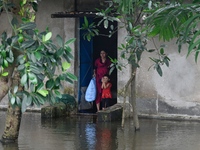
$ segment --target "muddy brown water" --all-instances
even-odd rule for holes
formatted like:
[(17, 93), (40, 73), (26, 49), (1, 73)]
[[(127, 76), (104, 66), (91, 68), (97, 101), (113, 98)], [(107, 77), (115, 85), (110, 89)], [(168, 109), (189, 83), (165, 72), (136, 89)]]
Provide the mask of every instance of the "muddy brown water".
[[(188, 121), (174, 121), (166, 120), (144, 119), (140, 119), (140, 131), (135, 132), (133, 122), (132, 120), (126, 120), (124, 128), (121, 127), (121, 122), (96, 122), (96, 116), (88, 115), (81, 115), (75, 116), (68, 118), (46, 119), (41, 119), (40, 113), (32, 113), (28, 112), (23, 115), (18, 142), (13, 144), (4, 144), (0, 143), (0, 150), (200, 150), (200, 122)], [(2, 135), (4, 130), (6, 113), (4, 112), (0, 112), (0, 134)]]

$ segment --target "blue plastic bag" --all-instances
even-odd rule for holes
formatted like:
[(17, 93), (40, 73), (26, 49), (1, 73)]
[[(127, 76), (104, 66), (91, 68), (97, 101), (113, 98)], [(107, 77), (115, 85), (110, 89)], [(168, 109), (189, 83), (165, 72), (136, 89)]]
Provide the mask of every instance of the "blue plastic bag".
[(95, 100), (96, 98), (96, 92), (97, 94), (96, 87), (96, 79), (94, 78), (92, 78), (87, 88), (85, 95), (85, 100), (89, 102), (91, 102)]

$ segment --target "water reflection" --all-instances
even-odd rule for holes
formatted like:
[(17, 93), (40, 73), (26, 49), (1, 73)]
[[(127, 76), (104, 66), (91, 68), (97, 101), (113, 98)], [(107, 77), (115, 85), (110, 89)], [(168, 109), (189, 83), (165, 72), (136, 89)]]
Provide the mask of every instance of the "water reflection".
[[(124, 128), (122, 128), (120, 122), (98, 122), (96, 116), (75, 116), (68, 118), (47, 119), (41, 118), (40, 113), (25, 113), (22, 120), (21, 125), (18, 143), (10, 144), (0, 144), (0, 150), (200, 150), (200, 129), (199, 122), (177, 121), (158, 120), (140, 119), (140, 126), (141, 130), (137, 132), (134, 131), (134, 126), (132, 120), (126, 120)], [(2, 136), (5, 123), (5, 112), (0, 112), (0, 133)]]
[(85, 130), (85, 134), (87, 146), (86, 146), (88, 150), (91, 150), (95, 149), (96, 141), (96, 128), (94, 124), (86, 124)]

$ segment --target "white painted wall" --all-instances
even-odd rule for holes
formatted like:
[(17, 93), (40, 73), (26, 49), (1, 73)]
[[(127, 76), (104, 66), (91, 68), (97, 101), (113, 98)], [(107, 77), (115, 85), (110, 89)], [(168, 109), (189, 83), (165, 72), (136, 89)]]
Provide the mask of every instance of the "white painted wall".
[[(186, 58), (187, 50), (187, 45), (183, 46), (182, 52), (178, 54), (178, 46), (176, 45), (174, 41), (166, 43), (165, 53), (167, 54), (171, 61), (169, 67), (162, 65), (163, 75), (161, 78), (158, 74), (157, 71), (152, 68), (148, 70), (153, 63), (148, 57), (157, 57), (155, 53), (144, 52), (141, 59), (140, 63), (140, 67), (137, 71), (137, 77), (136, 81), (137, 87), (137, 106), (139, 114), (145, 114), (149, 115), (156, 114), (156, 115), (165, 113), (169, 114), (190, 115), (200, 115), (200, 98), (199, 100), (200, 92), (199, 90), (200, 86), (200, 82), (198, 79), (200, 75), (199, 62), (200, 64), (200, 57), (196, 64), (193, 54)], [(120, 92), (129, 78), (130, 76), (130, 70), (128, 65), (127, 68), (120, 72), (118, 72), (118, 92)], [(126, 33), (125, 29), (118, 32), (118, 37), (119, 45), (124, 42), (124, 36)], [(152, 41), (148, 41), (148, 49), (155, 48), (155, 47)], [(123, 98), (118, 95), (118, 103), (123, 103)], [(156, 42), (157, 47), (165, 43), (158, 41), (155, 38)], [(118, 54), (118, 60), (126, 63), (126, 61), (120, 60), (120, 51)], [(127, 102), (130, 100), (127, 98)]]

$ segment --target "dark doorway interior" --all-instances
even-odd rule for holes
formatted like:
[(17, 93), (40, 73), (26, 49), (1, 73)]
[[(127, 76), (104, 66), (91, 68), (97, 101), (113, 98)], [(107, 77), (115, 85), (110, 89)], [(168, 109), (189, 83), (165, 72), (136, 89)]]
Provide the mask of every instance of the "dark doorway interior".
[[(93, 38), (93, 56), (94, 60), (100, 56), (100, 51), (102, 50), (106, 50), (108, 54), (108, 56), (112, 58), (112, 59), (117, 58), (117, 33), (116, 31), (112, 37), (108, 37), (110, 29), (105, 29), (103, 26), (103, 22), (99, 28), (98, 27), (100, 35)], [(110, 76), (111, 81), (112, 85), (112, 90), (113, 100), (111, 101), (111, 105), (117, 103), (117, 70), (115, 69)], [(117, 27), (117, 22), (108, 22), (111, 24), (115, 27)], [(94, 19), (94, 22), (98, 23), (101, 20), (99, 19)]]
[[(86, 113), (95, 113), (96, 111), (96, 106), (95, 101), (89, 103), (82, 100), (80, 100), (81, 96), (81, 92), (83, 95), (82, 89), (89, 84), (90, 79), (92, 78), (94, 61), (96, 60), (96, 58), (100, 57), (100, 52), (101, 50), (105, 50), (108, 52), (108, 56), (112, 58), (112, 59), (117, 58), (117, 31), (112, 37), (108, 38), (109, 30), (110, 29), (105, 29), (102, 23), (99, 28), (98, 27), (100, 35), (95, 37), (89, 42), (83, 39), (81, 31), (80, 32), (80, 78), (79, 82), (80, 82), (79, 92), (79, 105), (83, 106), (84, 105), (92, 106), (91, 107), (87, 109), (83, 109), (87, 107), (79, 107), (79, 112)], [(110, 104), (110, 105), (114, 105), (117, 101), (117, 70), (115, 69), (110, 76), (112, 85), (112, 92), (113, 98)], [(97, 25), (100, 20), (101, 19), (97, 19), (89, 18), (89, 22), (95, 22)], [(112, 23), (115, 27), (117, 27), (117, 23), (116, 22)], [(83, 20), (83, 18), (80, 18), (80, 24)]]

